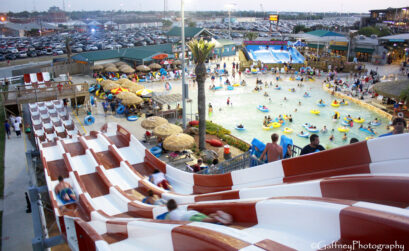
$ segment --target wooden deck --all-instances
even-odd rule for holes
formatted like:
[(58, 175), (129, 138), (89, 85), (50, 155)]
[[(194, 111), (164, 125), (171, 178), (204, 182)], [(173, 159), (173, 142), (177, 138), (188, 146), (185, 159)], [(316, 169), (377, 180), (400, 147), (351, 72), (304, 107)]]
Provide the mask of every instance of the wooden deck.
[(39, 85), (25, 86), (10, 86), (9, 91), (4, 91), (0, 92), (0, 96), (3, 103), (3, 105), (9, 105), (31, 103), (36, 102), (56, 100), (60, 99), (69, 98), (67, 99), (82, 97), (89, 97), (89, 88), (88, 83), (72, 84), (67, 81), (61, 82), (50, 82), (46, 84)]

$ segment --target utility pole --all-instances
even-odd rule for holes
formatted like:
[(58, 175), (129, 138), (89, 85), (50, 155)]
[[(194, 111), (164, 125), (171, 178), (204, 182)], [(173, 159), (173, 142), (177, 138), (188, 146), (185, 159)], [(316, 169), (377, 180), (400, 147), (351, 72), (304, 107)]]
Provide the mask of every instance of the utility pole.
[(182, 56), (182, 103), (183, 107), (182, 116), (182, 120), (183, 128), (186, 128), (186, 111), (187, 109), (186, 104), (186, 100), (188, 97), (188, 86), (185, 81), (185, 30), (184, 25), (185, 27), (184, 20), (184, 0), (181, 0), (181, 30), (182, 50), (181, 54)]

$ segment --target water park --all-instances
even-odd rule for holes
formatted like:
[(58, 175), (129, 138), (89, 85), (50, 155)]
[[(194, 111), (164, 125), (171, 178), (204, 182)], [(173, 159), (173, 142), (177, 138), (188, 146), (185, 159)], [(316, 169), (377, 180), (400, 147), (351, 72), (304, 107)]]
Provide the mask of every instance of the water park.
[[(186, 80), (189, 98), (186, 107), (182, 107), (182, 87), (180, 62), (162, 56), (149, 65), (132, 66), (120, 60), (93, 67), (93, 75), (71, 75), (66, 81), (39, 80), (40, 73), (24, 75), (25, 85), (19, 89), (1, 93), (9, 106), (16, 104), (24, 115), (23, 136), (25, 144), (33, 143), (33, 151), (27, 151), (27, 170), (34, 170), (39, 181), (30, 188), (28, 197), (36, 239), (32, 245), (39, 250), (63, 243), (71, 250), (190, 250), (194, 249), (209, 250), (300, 250), (343, 249), (339, 245), (352, 245), (357, 240), (363, 245), (408, 245), (409, 223), (409, 198), (405, 192), (409, 187), (409, 153), (406, 146), (409, 139), (406, 127), (398, 134), (396, 124), (391, 124), (397, 117), (405, 122), (405, 104), (400, 104), (392, 115), (369, 102), (375, 94), (372, 74), (325, 72), (309, 65), (293, 44), (281, 41), (248, 41), (236, 57), (206, 63), (207, 78), (204, 84), (206, 103), (206, 150), (200, 149), (198, 91), (194, 67), (187, 67)], [(278, 134), (283, 157), (269, 163), (259, 158), (262, 152), (266, 153), (274, 133)], [(301, 156), (299, 150), (312, 144), (310, 135), (319, 135), (319, 144), (325, 149)], [(182, 129), (183, 108), (189, 125)], [(5, 144), (21, 139), (16, 132)], [(53, 230), (41, 235), (48, 224)], [(11, 116), (15, 125), (19, 120)], [(354, 137), (358, 142), (349, 144)], [(379, 137), (387, 132), (391, 136)]]

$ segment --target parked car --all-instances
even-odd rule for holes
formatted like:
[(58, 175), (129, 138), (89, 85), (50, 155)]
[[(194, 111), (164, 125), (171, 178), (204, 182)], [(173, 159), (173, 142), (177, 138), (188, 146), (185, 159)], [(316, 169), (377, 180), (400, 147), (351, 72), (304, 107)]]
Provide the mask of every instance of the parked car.
[(11, 53), (7, 54), (6, 54), (5, 58), (9, 60), (13, 60), (17, 58), (16, 57), (15, 54)]
[(21, 52), (17, 54), (19, 58), (26, 58), (27, 57), (27, 53), (23, 51), (21, 51)]

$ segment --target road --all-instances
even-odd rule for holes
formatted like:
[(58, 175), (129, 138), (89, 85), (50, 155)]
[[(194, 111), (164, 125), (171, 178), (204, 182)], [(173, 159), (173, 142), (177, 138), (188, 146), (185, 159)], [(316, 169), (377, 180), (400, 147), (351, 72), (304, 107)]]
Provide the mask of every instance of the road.
[(12, 75), (12, 70), (20, 69), (29, 67), (34, 66), (42, 65), (46, 64), (49, 64), (53, 61), (51, 60), (46, 60), (48, 61), (43, 61), (31, 62), (19, 65), (10, 66), (2, 67), (0, 69), (0, 78), (11, 77)]

